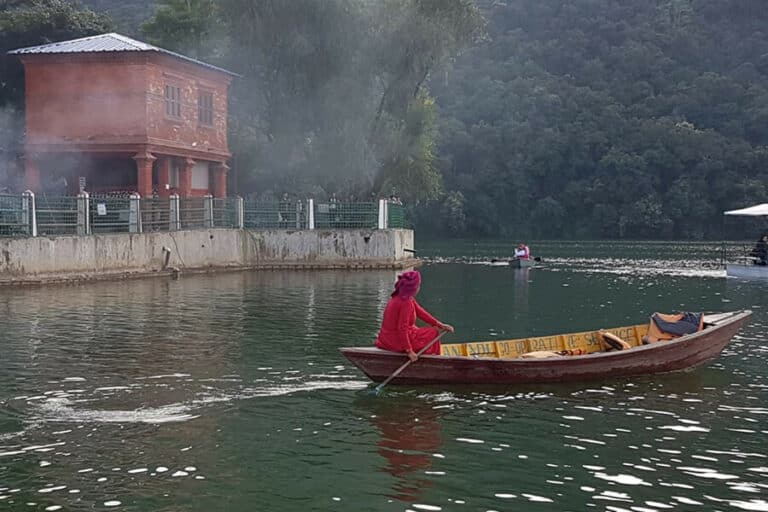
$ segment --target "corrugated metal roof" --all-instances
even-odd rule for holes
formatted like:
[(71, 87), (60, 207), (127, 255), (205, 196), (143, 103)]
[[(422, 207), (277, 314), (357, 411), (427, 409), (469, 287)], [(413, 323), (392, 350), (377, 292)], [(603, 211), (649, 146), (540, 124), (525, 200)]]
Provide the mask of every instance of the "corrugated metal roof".
[(241, 76), (235, 73), (177, 53), (142, 42), (117, 33), (109, 33), (54, 43), (18, 49), (8, 52), (9, 54), (22, 55), (45, 54), (90, 53), (107, 52), (156, 52), (167, 55), (208, 68), (233, 76)]

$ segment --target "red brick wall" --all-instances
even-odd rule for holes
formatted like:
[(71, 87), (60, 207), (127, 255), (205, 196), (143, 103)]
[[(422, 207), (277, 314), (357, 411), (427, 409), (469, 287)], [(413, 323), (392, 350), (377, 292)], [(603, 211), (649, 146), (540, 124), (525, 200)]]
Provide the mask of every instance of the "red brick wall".
[[(41, 55), (25, 56), (27, 120), (27, 144), (79, 142), (113, 144), (149, 143), (175, 149), (178, 156), (186, 155), (185, 150), (207, 153), (211, 151), (210, 161), (224, 161), (228, 153), (227, 136), (227, 90), (230, 76), (157, 53), (118, 53), (114, 54)], [(164, 89), (167, 83), (179, 86), (182, 93), (181, 118), (176, 119), (166, 116)], [(205, 126), (198, 121), (198, 93), (201, 89), (213, 93), (213, 126)]]
[[(193, 68), (182, 63), (178, 64), (170, 59), (161, 58), (149, 64), (147, 69), (149, 92), (147, 96), (148, 120), (148, 134), (151, 139), (158, 139), (171, 145), (178, 145), (197, 150), (227, 153), (227, 91), (228, 81), (220, 75)], [(177, 85), (181, 90), (181, 118), (172, 118), (166, 115), (165, 84)], [(198, 100), (200, 91), (213, 93), (213, 126), (206, 126), (198, 120)]]
[(146, 138), (146, 65), (136, 61), (123, 62), (106, 59), (102, 61), (83, 62), (65, 57), (56, 59), (46, 58), (25, 59), (27, 138), (27, 143), (54, 143), (80, 140), (128, 142)]

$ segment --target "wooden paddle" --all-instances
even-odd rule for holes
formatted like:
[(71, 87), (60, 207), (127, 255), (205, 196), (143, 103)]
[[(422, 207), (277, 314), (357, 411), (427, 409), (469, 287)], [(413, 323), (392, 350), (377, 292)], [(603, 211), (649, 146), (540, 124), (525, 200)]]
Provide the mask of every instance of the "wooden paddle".
[[(493, 258), (490, 260), (492, 264), (493, 263), (503, 262), (512, 263), (510, 262), (520, 259), (517, 257), (513, 257), (513, 258), (509, 260), (505, 260)], [(531, 258), (536, 262), (542, 262), (541, 257), (535, 256), (537, 257)]]
[[(376, 395), (380, 395), (381, 391), (387, 384), (404, 370), (408, 366), (413, 362), (409, 359), (396, 370), (384, 381), (374, 388), (369, 394)], [(419, 357), (443, 336), (448, 330), (440, 330), (439, 334), (425, 346), (416, 353)]]

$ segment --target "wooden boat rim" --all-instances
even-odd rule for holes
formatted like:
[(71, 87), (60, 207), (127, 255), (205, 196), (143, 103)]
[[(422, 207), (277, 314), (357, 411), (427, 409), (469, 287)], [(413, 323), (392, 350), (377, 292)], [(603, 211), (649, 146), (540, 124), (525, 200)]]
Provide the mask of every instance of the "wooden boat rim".
[[(643, 345), (635, 346), (627, 350), (603, 352), (595, 352), (578, 356), (579, 359), (589, 359), (627, 357), (632, 357), (638, 353), (657, 350), (685, 343), (710, 334), (712, 329), (706, 329), (670, 340), (666, 340)], [(530, 365), (550, 365), (555, 361), (572, 361), (574, 356), (555, 355), (545, 358), (481, 358), (469, 356), (421, 355), (420, 359), (445, 362), (454, 361), (481, 361), (489, 363), (510, 363)], [(738, 321), (752, 314), (752, 310), (740, 310), (729, 312), (704, 315), (704, 324), (719, 328)], [(374, 354), (381, 356), (403, 357), (404, 353), (388, 351), (372, 346), (365, 347), (341, 347), (339, 351), (363, 354)]]

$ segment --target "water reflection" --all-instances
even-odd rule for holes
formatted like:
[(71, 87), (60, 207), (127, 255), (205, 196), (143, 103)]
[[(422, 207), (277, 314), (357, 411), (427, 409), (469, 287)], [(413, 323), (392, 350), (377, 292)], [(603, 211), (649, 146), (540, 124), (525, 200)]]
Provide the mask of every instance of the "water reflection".
[(765, 370), (768, 359), (768, 286), (697, 275), (693, 277), (647, 272), (673, 261), (680, 269), (688, 268), (690, 250), (674, 249), (648, 263), (662, 245), (629, 244), (624, 252), (598, 244), (583, 244), (557, 249), (575, 259), (559, 262), (552, 247), (544, 268), (518, 270), (484, 265), (430, 264), (423, 266), (424, 284), (419, 299), (432, 314), (457, 326), (449, 342), (554, 333), (644, 321), (652, 311), (754, 309), (753, 320), (713, 363), (686, 373), (627, 379), (514, 388), (442, 387), (392, 390), (384, 397), (358, 397), (369, 381), (339, 354), (338, 346), (371, 344), (397, 272), (271, 272), (184, 276), (179, 281), (151, 280), (1, 291), (0, 309), (0, 510), (103, 510), (117, 502), (117, 510), (187, 512), (273, 510), (588, 510), (766, 510), (768, 382)]
[(512, 273), (514, 278), (513, 288), (514, 292), (514, 308), (519, 319), (527, 318), (528, 314), (529, 296), (529, 283), (532, 277), (531, 274), (531, 268), (522, 268), (518, 269), (513, 269)]
[(422, 498), (424, 492), (433, 485), (432, 479), (427, 475), (443, 443), (443, 434), (440, 420), (441, 410), (425, 399), (412, 396), (385, 397), (369, 398), (356, 404), (369, 416), (371, 422), (377, 429), (380, 435), (377, 445), (377, 453), (386, 461), (379, 468), (395, 478), (389, 497), (404, 502), (415, 502)]

